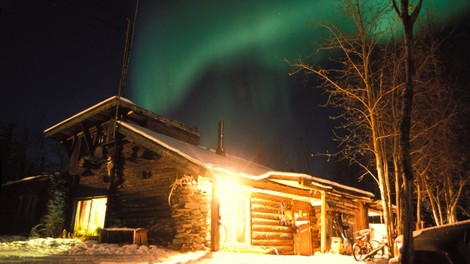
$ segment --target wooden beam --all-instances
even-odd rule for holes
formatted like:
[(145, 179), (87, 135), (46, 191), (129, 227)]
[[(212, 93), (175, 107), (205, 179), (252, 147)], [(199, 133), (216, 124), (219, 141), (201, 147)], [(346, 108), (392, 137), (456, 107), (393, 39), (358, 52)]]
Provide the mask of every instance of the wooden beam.
[(214, 174), (215, 177), (224, 178), (227, 176), (227, 179), (230, 179), (239, 184), (245, 186), (260, 190), (266, 190), (271, 191), (273, 195), (289, 198), (293, 199), (297, 197), (298, 198), (302, 197), (307, 198), (315, 198), (320, 199), (318, 192), (311, 192), (311, 190), (293, 187), (284, 185), (268, 180), (255, 180), (242, 177), (228, 175), (217, 175), (217, 171)]
[(64, 136), (62, 136), (61, 142), (64, 147), (69, 158), (72, 154), (73, 148), (75, 144), (76, 138), (75, 137), (70, 140), (66, 140), (68, 139)]
[(86, 128), (83, 122), (81, 123), (80, 123), (82, 131), (83, 131), (86, 144), (88, 148), (91, 157), (92, 156), (93, 158), (94, 153), (94, 149), (93, 144), (89, 130), (87, 127)]
[[(82, 123), (86, 120), (92, 117), (97, 117), (101, 116), (104, 118), (99, 122), (104, 122), (112, 116), (114, 116), (116, 103), (117, 103), (117, 97), (111, 97), (83, 111), (78, 114), (59, 123), (45, 130), (44, 135), (47, 137), (54, 137), (57, 133), (61, 133), (66, 130), (74, 130), (78, 129), (77, 125)], [(120, 100), (120, 106), (127, 105), (133, 105), (124, 100)]]
[(366, 204), (362, 202), (358, 202), (357, 204), (358, 210), (357, 208), (356, 221), (356, 225), (359, 230), (361, 229), (365, 229), (369, 228), (368, 213), (367, 205)]
[(219, 206), (220, 208), (219, 195), (219, 191), (218, 184), (216, 181), (212, 181), (212, 191), (211, 212), (211, 250), (214, 251), (218, 251), (220, 246), (220, 225), (219, 221), (220, 217), (220, 213)]
[(326, 218), (327, 214), (326, 213), (326, 194), (323, 190), (321, 193), (321, 228), (320, 232), (321, 240), (321, 252), (324, 253), (326, 252), (327, 248), (326, 241), (327, 243), (327, 236), (326, 227), (327, 229), (326, 223), (327, 219)]

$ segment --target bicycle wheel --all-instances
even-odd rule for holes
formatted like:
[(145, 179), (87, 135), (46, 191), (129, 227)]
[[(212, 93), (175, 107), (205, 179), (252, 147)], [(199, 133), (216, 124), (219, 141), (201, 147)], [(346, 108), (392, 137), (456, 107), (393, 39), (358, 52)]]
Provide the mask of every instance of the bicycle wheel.
[(356, 261), (361, 261), (364, 254), (364, 248), (360, 245), (356, 243), (354, 243), (352, 248), (353, 250), (353, 256)]
[(353, 246), (353, 255), (356, 261), (362, 261), (364, 260), (366, 255), (373, 250), (373, 249), (370, 242), (366, 242), (365, 245), (360, 245), (356, 243)]
[[(370, 250), (374, 250), (380, 247), (381, 245), (381, 243), (379, 241), (375, 240), (370, 240), (369, 242), (370, 244), (372, 249)], [(384, 254), (384, 249), (383, 247), (375, 253), (375, 256), (383, 256)]]

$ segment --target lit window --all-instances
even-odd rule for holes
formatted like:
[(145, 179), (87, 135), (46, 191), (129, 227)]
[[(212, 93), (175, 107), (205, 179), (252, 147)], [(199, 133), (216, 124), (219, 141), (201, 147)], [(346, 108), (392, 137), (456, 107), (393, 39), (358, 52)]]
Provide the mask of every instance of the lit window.
[(81, 200), (77, 201), (75, 214), (74, 227), (74, 233), (77, 235), (91, 236), (95, 236), (99, 235), (99, 230), (103, 228), (105, 219), (106, 210), (107, 198), (94, 198), (90, 199)]

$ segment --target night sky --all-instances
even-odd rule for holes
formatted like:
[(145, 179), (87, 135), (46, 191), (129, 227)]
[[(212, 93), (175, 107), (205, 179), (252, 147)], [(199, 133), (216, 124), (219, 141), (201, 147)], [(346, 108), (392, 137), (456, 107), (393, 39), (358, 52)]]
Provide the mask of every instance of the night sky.
[[(326, 58), (315, 54), (315, 43), (325, 37), (320, 30), (309, 26), (310, 21), (330, 21), (338, 18), (337, 2), (329, 0), (302, 0), (230, 1), (202, 0), (198, 1), (180, 0), (162, 1), (140, 0), (138, 10), (127, 86), (125, 96), (144, 108), (199, 128), (202, 133), (201, 145), (215, 148), (218, 119), (225, 120), (226, 152), (249, 158), (260, 158), (275, 169), (301, 171), (328, 178), (332, 164), (326, 164), (324, 159), (309, 155), (332, 150), (331, 131), (333, 124), (328, 118), (328, 110), (319, 106), (325, 101), (317, 90), (312, 89), (312, 80), (308, 81), (301, 74), (290, 76), (292, 69), (284, 59), (294, 60), (300, 57), (312, 63), (324, 63)], [(118, 93), (125, 34), (125, 18), (134, 15), (135, 2), (130, 0), (88, 0), (74, 1), (22, 0), (0, 0), (0, 49), (1, 125), (9, 122), (37, 124), (42, 130), (86, 108)], [(442, 22), (468, 12), (468, 0), (425, 1), (427, 10), (434, 9), (438, 19)]]

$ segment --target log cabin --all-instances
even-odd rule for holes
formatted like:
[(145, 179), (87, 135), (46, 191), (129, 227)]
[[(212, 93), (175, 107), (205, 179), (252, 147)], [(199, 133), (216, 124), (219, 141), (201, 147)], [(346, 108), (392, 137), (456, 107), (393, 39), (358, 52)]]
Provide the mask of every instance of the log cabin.
[(208, 249), (215, 251), (224, 250), (260, 251), (265, 253), (311, 255), (316, 251), (328, 252), (333, 238), (339, 236), (334, 227), (335, 220), (339, 216), (344, 225), (349, 227), (346, 231), (351, 238), (354, 232), (368, 227), (368, 212), (377, 203), (372, 193), (302, 173), (276, 171), (255, 162), (237, 157), (225, 152), (223, 142), (223, 123), (219, 123), (219, 138), (216, 150), (198, 145), (201, 135), (197, 129), (159, 115), (140, 107), (127, 99), (115, 96), (105, 100), (45, 130), (46, 137), (60, 141), (65, 148), (69, 159), (67, 177), (70, 184), (70, 204), (65, 228), (77, 235), (96, 236), (115, 229), (145, 230), (146, 241), (184, 251)]

